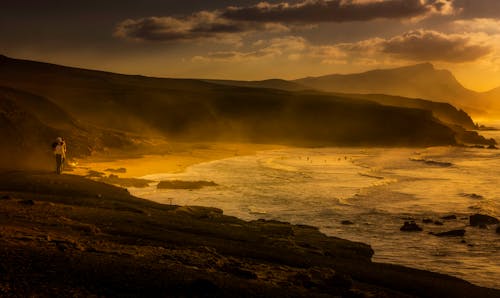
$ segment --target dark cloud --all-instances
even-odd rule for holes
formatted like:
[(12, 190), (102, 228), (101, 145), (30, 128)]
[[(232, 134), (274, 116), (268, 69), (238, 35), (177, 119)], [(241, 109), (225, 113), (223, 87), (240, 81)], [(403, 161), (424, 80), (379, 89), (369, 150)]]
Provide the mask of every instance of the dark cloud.
[(217, 10), (196, 12), (188, 16), (180, 17), (167, 16), (163, 17), (151, 17), (125, 20), (116, 27), (115, 36), (138, 40), (161, 41), (189, 40), (210, 38), (219, 40), (236, 39), (236, 35), (260, 31), (286, 31), (299, 26), (308, 26), (326, 22), (367, 21), (380, 18), (395, 19), (418, 17), (423, 17), (433, 13), (445, 14), (450, 5), (449, 0), (366, 0), (362, 1), (344, 0), (303, 0), (292, 3), (290, 1), (277, 3), (262, 2), (253, 6), (234, 6)]
[(181, 18), (165, 17), (151, 17), (134, 20), (129, 19), (122, 22), (115, 28), (115, 36), (132, 39), (154, 41), (171, 41), (182, 40), (207, 39), (239, 40), (239, 35), (250, 32), (257, 31), (285, 31), (288, 29), (281, 25), (273, 23), (259, 23), (257, 24), (244, 21), (237, 21), (221, 18), (214, 12), (203, 11), (193, 14), (188, 17)]
[(231, 7), (225, 10), (221, 15), (222, 17), (233, 20), (239, 20), (259, 22), (305, 23), (336, 22), (363, 21), (367, 21), (380, 18), (395, 19), (416, 17), (425, 15), (434, 12), (438, 13), (442, 12), (449, 4), (449, 0), (401, 0), (367, 1), (362, 2), (339, 0), (305, 0), (296, 4), (290, 4), (286, 2), (275, 4), (271, 4), (267, 2), (263, 2), (251, 7)]
[(454, 8), (460, 11), (460, 17), (465, 18), (500, 18), (500, 0), (453, 0), (453, 4)]
[(381, 52), (392, 54), (404, 59), (420, 61), (429, 61), (464, 62), (474, 61), (489, 54), (493, 51), (492, 47), (479, 40), (475, 40), (473, 36), (456, 34), (448, 35), (436, 31), (416, 30), (407, 33), (401, 36), (396, 37), (380, 42)]

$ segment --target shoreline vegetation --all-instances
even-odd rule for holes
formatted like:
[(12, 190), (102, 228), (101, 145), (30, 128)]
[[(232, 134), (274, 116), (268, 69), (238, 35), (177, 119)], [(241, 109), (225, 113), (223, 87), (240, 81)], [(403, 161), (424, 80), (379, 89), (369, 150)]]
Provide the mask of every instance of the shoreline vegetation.
[[(110, 185), (113, 181), (98, 182), (81, 176), (86, 171), (108, 175), (91, 179), (117, 179), (122, 181), (134, 181), (134, 175), (150, 174), (154, 171), (164, 172), (178, 172), (193, 164), (234, 156), (253, 154), (259, 150), (280, 149), (276, 146), (231, 144), (178, 144), (170, 146), (171, 151), (165, 156), (132, 154), (129, 159), (111, 152), (95, 158), (81, 159), (73, 174), (58, 175), (42, 171), (0, 171), (0, 296), (85, 296), (94, 295), (108, 297), (132, 296), (205, 297), (404, 297), (416, 296), (437, 297), (453, 296), (468, 297), (499, 297), (500, 290), (484, 288), (447, 275), (390, 264), (375, 263), (370, 260), (374, 252), (369, 245), (327, 236), (314, 227), (267, 220), (245, 221), (223, 214), (223, 210), (208, 207), (164, 205), (131, 196), (126, 189)], [(147, 167), (156, 157), (160, 160), (153, 168)]]
[(125, 296), (210, 297), (405, 297), (415, 296), (438, 297), (499, 297), (500, 290), (484, 288), (450, 276), (389, 264), (371, 262), (373, 250), (366, 244), (325, 236), (315, 227), (265, 220), (247, 222), (231, 216), (225, 216), (221, 209), (205, 207), (164, 205), (131, 196), (125, 189), (70, 174), (59, 175), (38, 171), (5, 171), (0, 173), (0, 296), (96, 296), (113, 297)]

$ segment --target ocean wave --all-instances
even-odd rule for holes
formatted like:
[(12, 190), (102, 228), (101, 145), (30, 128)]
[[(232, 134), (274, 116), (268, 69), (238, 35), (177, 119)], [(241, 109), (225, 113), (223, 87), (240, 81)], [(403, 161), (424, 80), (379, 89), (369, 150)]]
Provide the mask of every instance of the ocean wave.
[(453, 163), (449, 162), (436, 161), (434, 160), (419, 158), (409, 158), (410, 161), (419, 162), (423, 163), (427, 165), (443, 167), (449, 167), (453, 166)]

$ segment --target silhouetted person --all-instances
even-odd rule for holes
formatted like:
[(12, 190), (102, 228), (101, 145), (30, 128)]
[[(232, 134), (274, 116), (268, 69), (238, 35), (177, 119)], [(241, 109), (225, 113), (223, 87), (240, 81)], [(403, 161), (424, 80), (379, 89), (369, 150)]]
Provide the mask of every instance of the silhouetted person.
[(55, 158), (56, 160), (56, 172), (57, 174), (61, 174), (63, 169), (63, 167), (66, 157), (66, 145), (64, 139), (60, 137), (59, 136), (53, 146)]

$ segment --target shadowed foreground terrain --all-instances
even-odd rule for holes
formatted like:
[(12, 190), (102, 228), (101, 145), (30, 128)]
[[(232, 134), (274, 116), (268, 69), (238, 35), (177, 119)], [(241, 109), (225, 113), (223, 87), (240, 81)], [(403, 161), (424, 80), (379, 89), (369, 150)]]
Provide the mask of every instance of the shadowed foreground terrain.
[(371, 263), (372, 250), (368, 245), (326, 236), (313, 227), (263, 220), (248, 222), (224, 215), (221, 210), (213, 208), (163, 205), (133, 197), (124, 189), (70, 175), (59, 176), (44, 172), (11, 172), (0, 173), (0, 297), (38, 296), (43, 297), (96, 295), (107, 297), (127, 296), (188, 297), (385, 297), (500, 297), (500, 291), (475, 286), (467, 282), (444, 275), (393, 265)]

